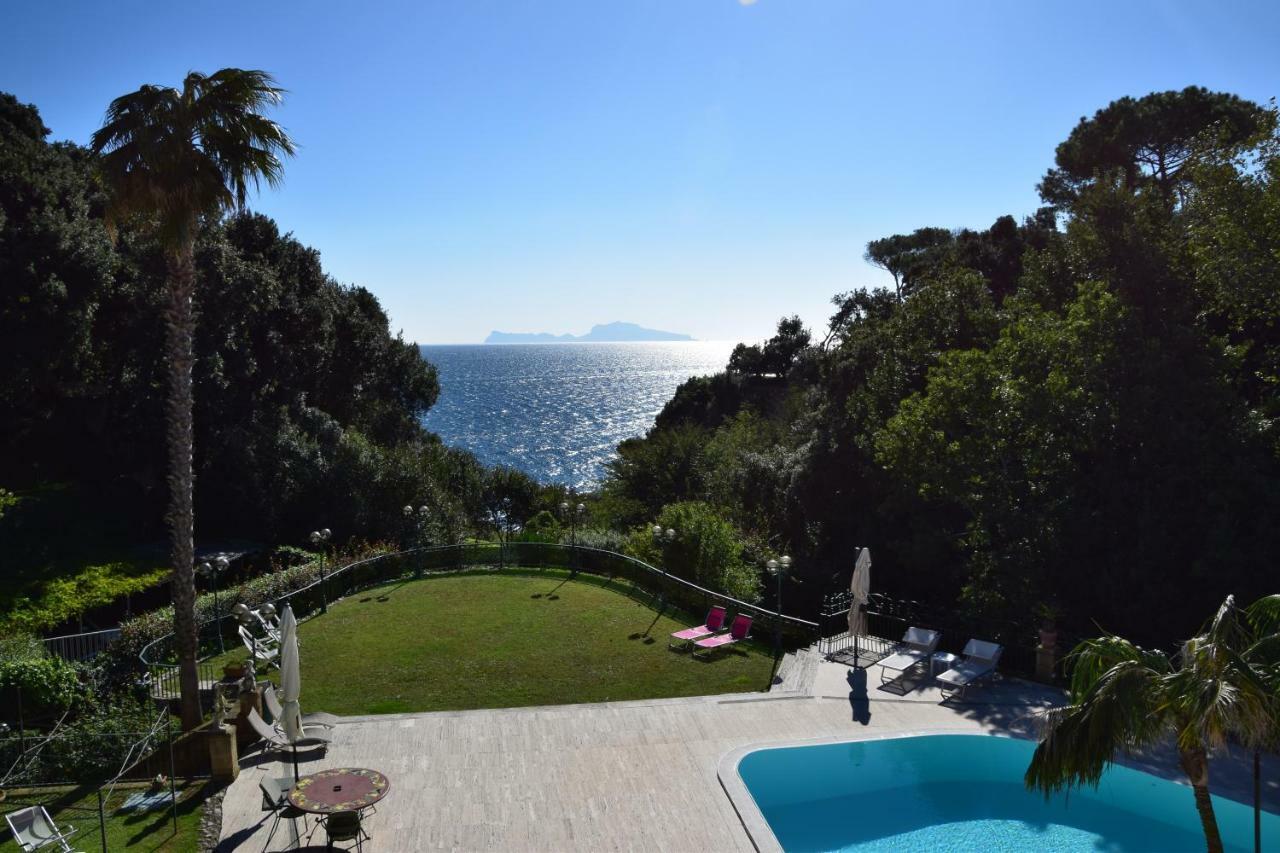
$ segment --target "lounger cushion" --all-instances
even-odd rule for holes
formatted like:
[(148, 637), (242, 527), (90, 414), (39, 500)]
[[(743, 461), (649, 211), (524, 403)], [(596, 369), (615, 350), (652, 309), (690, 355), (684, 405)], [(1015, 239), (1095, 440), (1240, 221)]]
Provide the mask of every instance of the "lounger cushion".
[(728, 634), (723, 634), (697, 641), (695, 644), (698, 648), (707, 649), (714, 648), (738, 642), (738, 639)]
[(927, 660), (928, 656), (926, 652), (912, 649), (908, 649), (896, 653), (880, 661), (880, 665), (886, 669), (898, 671), (905, 671)]
[(706, 625), (697, 627), (685, 629), (671, 634), (672, 639), (691, 641), (707, 636), (715, 632), (710, 629)]
[(938, 681), (957, 687), (964, 687), (993, 671), (994, 667), (990, 662), (971, 660), (963, 660), (936, 677)]

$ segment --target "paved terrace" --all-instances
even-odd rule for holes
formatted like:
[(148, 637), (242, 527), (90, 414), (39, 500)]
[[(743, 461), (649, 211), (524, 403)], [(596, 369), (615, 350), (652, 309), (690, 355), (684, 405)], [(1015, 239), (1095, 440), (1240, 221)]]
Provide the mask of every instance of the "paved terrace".
[[(971, 692), (967, 700), (941, 704), (936, 688), (898, 682), (881, 689), (879, 666), (857, 671), (804, 652), (788, 657), (772, 692), (646, 701), (346, 718), (336, 729), (327, 755), (301, 753), (303, 773), (339, 766), (370, 767), (388, 774), (392, 789), (366, 824), (373, 840), (364, 847), (370, 851), (468, 850), (582, 850), (751, 851), (755, 849), (716, 774), (722, 756), (740, 747), (797, 739), (871, 736), (918, 730), (1033, 733), (1037, 712), (1062, 700), (1056, 691), (1010, 678)], [(252, 756), (241, 761), (245, 769), (225, 795), (221, 850), (263, 850), (271, 823), (260, 809), (259, 780), (263, 774), (286, 776), (292, 771), (275, 756)], [(1214, 764), (1216, 790), (1248, 802), (1251, 782), (1243, 766), (1226, 767)], [(1172, 778), (1178, 772), (1170, 756), (1136, 765)], [(270, 848), (279, 851), (293, 845), (288, 822), (282, 822)], [(1280, 807), (1280, 789), (1273, 781), (1266, 792), (1270, 809)], [(1273, 762), (1264, 775), (1275, 781), (1277, 768)], [(323, 830), (316, 831), (312, 844), (324, 844)]]

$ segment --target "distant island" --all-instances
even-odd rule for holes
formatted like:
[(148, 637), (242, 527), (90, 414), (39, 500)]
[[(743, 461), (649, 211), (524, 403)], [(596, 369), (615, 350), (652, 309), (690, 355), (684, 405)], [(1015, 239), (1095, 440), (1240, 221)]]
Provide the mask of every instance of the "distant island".
[(492, 331), (483, 342), (487, 344), (552, 343), (579, 342), (641, 342), (664, 341), (691, 341), (695, 339), (689, 335), (649, 329), (628, 322), (615, 322), (606, 324), (597, 324), (585, 335), (576, 336), (571, 334), (554, 335), (549, 333), (515, 333)]

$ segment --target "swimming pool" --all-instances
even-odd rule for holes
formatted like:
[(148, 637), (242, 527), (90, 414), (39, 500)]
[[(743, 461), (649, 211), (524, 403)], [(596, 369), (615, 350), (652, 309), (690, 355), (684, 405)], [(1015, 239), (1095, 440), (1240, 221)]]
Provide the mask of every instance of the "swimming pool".
[[(1205, 846), (1190, 787), (1124, 767), (1112, 767), (1097, 790), (1085, 788), (1049, 800), (1024, 788), (1022, 780), (1035, 743), (1018, 739), (980, 735), (925, 735), (749, 751), (737, 762), (737, 774), (780, 845), (786, 851), (1104, 851), (1108, 853), (1202, 851)], [(1253, 849), (1253, 816), (1251, 807), (1214, 796), (1215, 811), (1228, 850), (1250, 853)], [(1280, 816), (1263, 813), (1263, 850), (1280, 847)]]

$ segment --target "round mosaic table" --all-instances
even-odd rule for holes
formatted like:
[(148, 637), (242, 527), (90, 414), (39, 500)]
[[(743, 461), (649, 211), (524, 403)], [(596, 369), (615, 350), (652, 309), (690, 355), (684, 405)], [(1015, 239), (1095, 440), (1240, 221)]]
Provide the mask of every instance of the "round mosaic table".
[(303, 811), (315, 814), (332, 814), (340, 812), (357, 812), (372, 806), (383, 798), (389, 791), (389, 780), (381, 773), (374, 770), (358, 768), (334, 768), (304, 776), (298, 780), (288, 794), (289, 803)]

